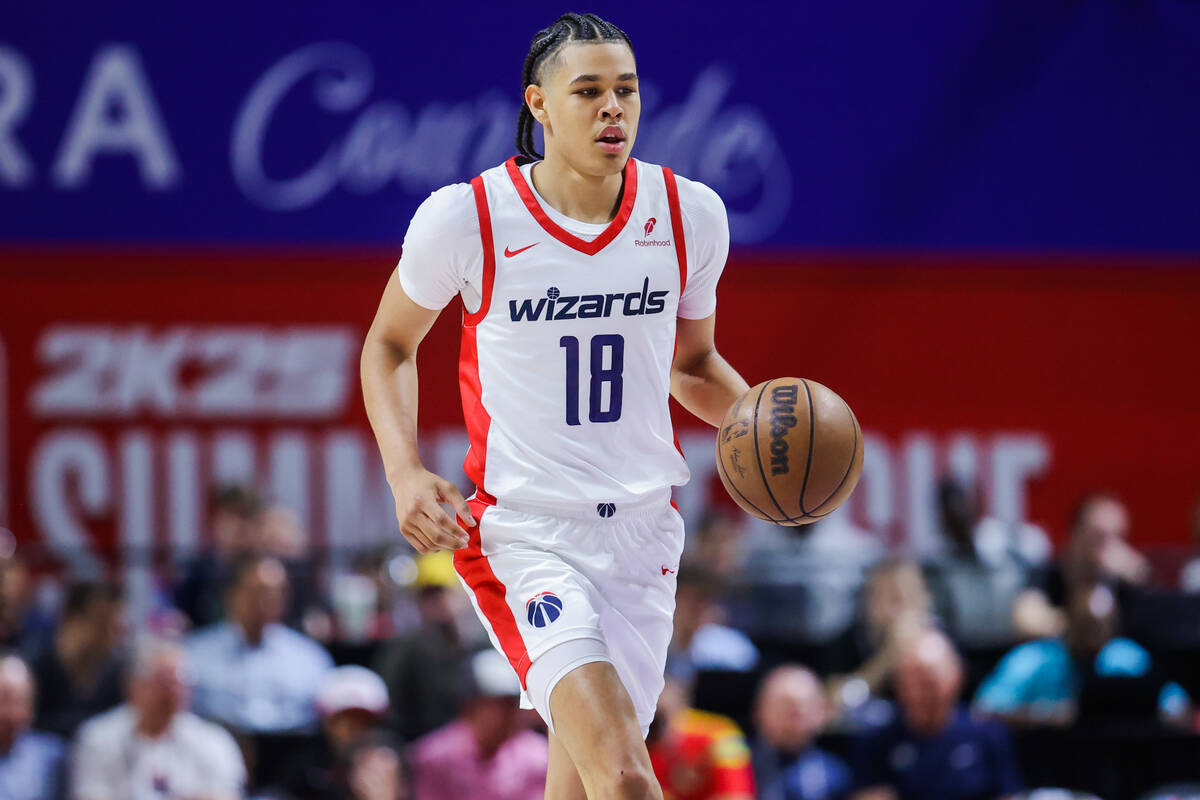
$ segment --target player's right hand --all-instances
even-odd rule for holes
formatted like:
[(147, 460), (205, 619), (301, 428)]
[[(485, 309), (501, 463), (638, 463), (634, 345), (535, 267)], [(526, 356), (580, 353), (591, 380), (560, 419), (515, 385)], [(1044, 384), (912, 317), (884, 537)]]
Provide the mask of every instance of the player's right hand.
[(454, 484), (427, 470), (406, 474), (392, 485), (397, 517), (402, 535), (418, 552), (424, 553), (465, 548), (468, 543), (467, 533), (440, 504), (447, 503), (468, 526), (473, 527), (476, 523), (464, 498)]

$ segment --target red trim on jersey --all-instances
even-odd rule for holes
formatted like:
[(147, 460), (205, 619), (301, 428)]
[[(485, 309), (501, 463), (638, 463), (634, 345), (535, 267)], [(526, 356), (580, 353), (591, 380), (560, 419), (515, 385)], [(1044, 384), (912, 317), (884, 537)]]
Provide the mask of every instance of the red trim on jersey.
[(624, 190), (621, 204), (616, 216), (604, 231), (595, 239), (591, 241), (583, 240), (567, 231), (550, 219), (540, 205), (516, 163), (516, 156), (507, 161), (505, 165), (512, 181), (525, 206), (542, 228), (559, 241), (586, 255), (595, 255), (614, 239), (623, 229), (631, 215), (636, 197), (637, 185), (637, 170), (635, 161), (632, 157), (628, 159), (624, 171)]
[(466, 529), (470, 540), (466, 548), (454, 552), (454, 567), (473, 593), (479, 608), (490, 624), (503, 651), (519, 678), (522, 689), (526, 688), (526, 676), (531, 664), (527, 649), (521, 635), (514, 615), (506, 599), (507, 589), (494, 573), (487, 557), (482, 554), (480, 531), (480, 523), (487, 510), (494, 505), (484, 499), (491, 500), (490, 496), (484, 494), (471, 499), (468, 503), (477, 525)]
[(475, 326), (463, 324), (461, 339), (459, 373), (460, 392), (464, 418), (470, 445), (464, 464), (465, 473), (479, 489), (484, 487), (487, 439), (491, 421), (490, 415), (482, 403), (478, 363), (477, 330)]
[(687, 253), (677, 183), (672, 171), (666, 167), (662, 167), (663, 174), (669, 205), (673, 235), (680, 273), (680, 301), (681, 303), (687, 280)]
[(482, 177), (478, 176), (471, 180), (480, 226), (480, 234), (484, 260), (480, 307), (475, 313), (464, 313), (464, 325), (477, 325), (486, 315), (489, 309), (495, 274), (495, 250), (488, 203)]

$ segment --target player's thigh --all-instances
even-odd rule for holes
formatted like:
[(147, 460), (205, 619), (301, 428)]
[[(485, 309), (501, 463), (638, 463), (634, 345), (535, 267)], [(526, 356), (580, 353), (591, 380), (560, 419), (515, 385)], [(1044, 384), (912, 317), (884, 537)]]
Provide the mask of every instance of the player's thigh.
[(545, 796), (546, 800), (587, 800), (585, 789), (574, 764), (564, 746), (555, 734), (549, 734), (549, 758), (546, 777)]
[(633, 774), (654, 775), (632, 700), (611, 663), (598, 661), (585, 664), (575, 669), (559, 680), (550, 697), (550, 707), (556, 735), (573, 762), (584, 785), (594, 785), (614, 775)]

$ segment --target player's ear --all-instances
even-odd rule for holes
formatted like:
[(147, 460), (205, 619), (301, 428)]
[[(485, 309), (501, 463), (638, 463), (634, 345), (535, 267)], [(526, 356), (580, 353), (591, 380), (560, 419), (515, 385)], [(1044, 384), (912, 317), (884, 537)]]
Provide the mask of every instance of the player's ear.
[(527, 106), (528, 106), (534, 118), (544, 126), (548, 124), (549, 120), (548, 114), (545, 108), (545, 94), (541, 86), (535, 84), (531, 84), (525, 88), (524, 98)]

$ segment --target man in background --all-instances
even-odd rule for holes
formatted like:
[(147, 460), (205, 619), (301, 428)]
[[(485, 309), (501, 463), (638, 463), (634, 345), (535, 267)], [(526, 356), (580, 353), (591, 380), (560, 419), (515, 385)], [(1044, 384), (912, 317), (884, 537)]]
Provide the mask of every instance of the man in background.
[(1150, 577), (1149, 561), (1129, 544), (1131, 525), (1128, 509), (1120, 499), (1112, 494), (1098, 492), (1087, 495), (1080, 501), (1072, 518), (1069, 544), (1058, 561), (1032, 580), (1030, 586), (1017, 597), (1013, 610), (1015, 627), (1022, 638), (1061, 636), (1066, 630), (1069, 598), (1075, 588), (1103, 584), (1109, 587), (1116, 601), (1119, 615), (1127, 612), (1134, 597)]
[(963, 679), (962, 665), (950, 641), (940, 632), (929, 628), (906, 643), (900, 650), (895, 673), (896, 691), (900, 712), (891, 723), (863, 734), (855, 744), (854, 771), (860, 787), (853, 800), (970, 800), (1014, 797), (1023, 788), (1007, 730), (995, 722), (973, 720), (958, 701)]
[(129, 684), (128, 702), (87, 722), (80, 730), (75, 755), (72, 800), (99, 800), (157, 798), (186, 798), (190, 800), (230, 800), (241, 797), (246, 775), (242, 755), (232, 737), (221, 728), (186, 711), (191, 680), (184, 651), (172, 642), (147, 637), (138, 643)]
[(445, 800), (449, 798), (487, 798), (491, 800), (543, 800), (548, 759), (547, 737), (528, 729), (529, 715), (518, 708), (520, 684), (511, 666), (498, 651), (490, 648), (474, 654), (469, 664), (474, 696), (465, 705), (456, 720), (416, 741), (411, 748), (415, 800)]
[(124, 605), (120, 588), (115, 583), (99, 581), (78, 581), (67, 587), (62, 615), (49, 644), (31, 663), (39, 689), (36, 699), (36, 727), (70, 738), (83, 721), (120, 703), (123, 697), (122, 680), (125, 662), (120, 649), (124, 636)]
[(754, 707), (754, 719), (758, 734), (751, 748), (759, 800), (843, 800), (854, 786), (850, 770), (842, 760), (814, 745), (813, 740), (831, 719), (829, 704), (820, 680), (807, 668), (790, 664), (775, 668), (763, 679)]
[[(468, 597), (462, 588), (454, 571), (452, 554), (446, 551), (419, 555), (413, 588), (420, 619), (420, 626), (388, 642), (375, 659), (373, 667), (387, 685), (390, 702), (388, 724), (405, 742), (410, 742), (453, 720), (465, 701), (464, 690), (468, 684), (470, 646), (482, 643), (483, 630), (470, 610)], [(464, 635), (464, 622), (476, 636)]]
[(222, 612), (222, 591), (228, 580), (233, 563), (239, 559), (248, 557), (259, 551), (262, 537), (260, 518), (265, 506), (263, 499), (253, 487), (238, 483), (213, 487), (208, 496), (208, 539), (203, 550), (192, 558), (184, 568), (184, 575), (175, 592), (175, 605), (190, 619), (193, 626), (202, 627), (220, 621)]
[(664, 686), (647, 739), (652, 766), (667, 800), (750, 800), (755, 797), (755, 786), (749, 750), (742, 731), (731, 719), (690, 707), (693, 672), (689, 662), (668, 658)]
[(316, 703), (321, 720), (322, 735), (313, 740), (310, 748), (294, 748), (288, 752), (288, 769), (280, 784), (284, 796), (301, 800), (402, 800), (406, 795), (401, 762), (394, 739), (379, 726), (388, 705), (387, 689), (380, 677), (363, 666), (340, 666), (327, 673), (318, 692)]
[(16, 655), (0, 655), (0, 796), (8, 800), (56, 800), (61, 797), (66, 746), (60, 738), (52, 734), (30, 730), (33, 713), (35, 688), (32, 674), (25, 662)]
[(195, 712), (242, 732), (281, 733), (311, 729), (316, 721), (314, 702), (320, 683), (333, 664), (330, 655), (314, 640), (280, 624), (287, 605), (288, 581), (285, 567), (275, 558), (254, 555), (235, 563), (226, 592), (226, 620), (193, 633), (186, 645), (197, 678), (193, 706)]

